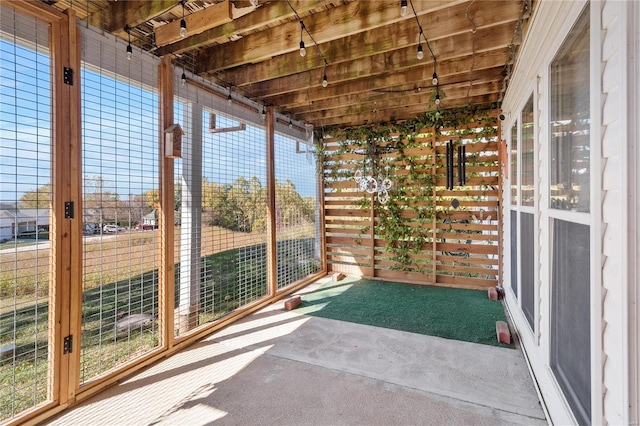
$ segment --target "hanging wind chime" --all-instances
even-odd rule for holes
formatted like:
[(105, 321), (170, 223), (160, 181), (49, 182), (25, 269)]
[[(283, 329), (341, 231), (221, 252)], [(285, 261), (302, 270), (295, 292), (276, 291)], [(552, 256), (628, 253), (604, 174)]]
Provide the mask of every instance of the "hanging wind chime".
[[(393, 186), (392, 180), (385, 176), (380, 172), (374, 177), (377, 167), (377, 160), (381, 151), (389, 152), (394, 148), (390, 147), (380, 147), (376, 145), (374, 141), (370, 141), (368, 150), (355, 150), (356, 153), (366, 156), (362, 163), (362, 168), (355, 171), (354, 176), (354, 180), (357, 186), (361, 191), (365, 191), (370, 194), (376, 194), (377, 200), (382, 204), (386, 204), (389, 200), (389, 192)], [(367, 166), (368, 161), (370, 164), (370, 172), (368, 175)]]

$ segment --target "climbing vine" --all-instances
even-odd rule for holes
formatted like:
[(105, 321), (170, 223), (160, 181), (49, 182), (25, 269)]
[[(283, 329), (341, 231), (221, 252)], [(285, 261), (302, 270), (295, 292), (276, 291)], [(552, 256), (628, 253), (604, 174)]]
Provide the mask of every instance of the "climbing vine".
[[(438, 110), (428, 111), (412, 120), (399, 123), (389, 123), (341, 128), (327, 128), (324, 133), (338, 141), (338, 147), (331, 155), (335, 160), (325, 168), (325, 178), (336, 180), (353, 179), (357, 169), (362, 174), (393, 178), (393, 184), (387, 202), (380, 202), (374, 194), (363, 191), (356, 204), (363, 210), (373, 207), (374, 221), (373, 232), (379, 236), (384, 236), (386, 251), (395, 264), (393, 268), (405, 271), (429, 272), (430, 262), (422, 268), (414, 255), (431, 249), (433, 234), (423, 229), (431, 229), (438, 214), (436, 195), (437, 174), (432, 172), (436, 159), (436, 147), (432, 146), (432, 138), (446, 135), (454, 139), (480, 141), (495, 137), (497, 119), (489, 116), (488, 111), (471, 106), (443, 111)], [(468, 156), (468, 166), (482, 166), (484, 160), (474, 152)], [(360, 245), (363, 235), (371, 232), (371, 227), (364, 226), (354, 241)], [(316, 152), (325, 157), (325, 148), (317, 147)]]

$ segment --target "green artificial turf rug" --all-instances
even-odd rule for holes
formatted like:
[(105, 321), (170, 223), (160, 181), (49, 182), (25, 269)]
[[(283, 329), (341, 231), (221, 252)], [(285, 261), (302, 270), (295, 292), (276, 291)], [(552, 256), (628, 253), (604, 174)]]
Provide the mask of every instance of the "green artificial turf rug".
[(501, 301), (490, 300), (484, 291), (413, 285), (353, 278), (348, 278), (337, 282), (328, 282), (314, 291), (302, 295), (302, 303), (295, 312), (308, 315), (386, 328), (470, 342), (513, 348), (513, 344), (508, 345), (497, 342), (496, 321), (506, 321), (505, 313)]

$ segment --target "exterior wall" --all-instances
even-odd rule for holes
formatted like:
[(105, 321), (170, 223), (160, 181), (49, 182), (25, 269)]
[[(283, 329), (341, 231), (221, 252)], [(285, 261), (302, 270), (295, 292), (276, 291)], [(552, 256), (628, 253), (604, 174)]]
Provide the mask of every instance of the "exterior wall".
[(628, 390), (627, 386), (628, 368), (628, 341), (625, 337), (627, 326), (627, 311), (626, 306), (628, 283), (625, 275), (628, 265), (627, 244), (628, 226), (627, 203), (626, 160), (628, 153), (627, 112), (628, 96), (626, 75), (629, 70), (626, 46), (628, 34), (626, 16), (631, 2), (608, 0), (603, 2), (599, 21), (602, 40), (601, 74), (602, 112), (601, 120), (602, 132), (602, 293), (602, 352), (603, 408), (604, 422), (611, 424), (628, 424)]
[(640, 396), (639, 392), (640, 376), (640, 338), (638, 334), (640, 314), (640, 306), (638, 306), (638, 290), (640, 278), (640, 173), (637, 168), (640, 163), (640, 150), (638, 146), (640, 139), (640, 106), (640, 4), (633, 2), (628, 7), (626, 13), (627, 20), (628, 48), (626, 56), (628, 63), (627, 86), (628, 102), (626, 128), (628, 133), (628, 137), (626, 161), (629, 185), (627, 190), (628, 232), (628, 273), (626, 274), (628, 286), (628, 299), (626, 304), (629, 308), (628, 316), (629, 320), (626, 334), (629, 338), (628, 376), (629, 392), (629, 409), (628, 424), (640, 424)]
[[(634, 2), (607, 0), (590, 2), (591, 24), (591, 200), (591, 325), (591, 418), (593, 424), (627, 424), (639, 421), (638, 362), (640, 351), (637, 333), (639, 313), (636, 301), (638, 269), (638, 202), (635, 196), (640, 186), (636, 169), (639, 162), (637, 147), (639, 90), (638, 83), (639, 6)], [(519, 304), (509, 285), (505, 283), (507, 306), (520, 337), (551, 421), (556, 424), (576, 423), (550, 369), (550, 250), (548, 174), (549, 157), (549, 92), (548, 69), (551, 60), (585, 3), (581, 2), (539, 2), (525, 40), (502, 107), (507, 120), (503, 124), (503, 138), (508, 139), (508, 133), (527, 98), (533, 93), (536, 117), (537, 190), (536, 199), (537, 223), (537, 250), (535, 331), (531, 332)], [(504, 278), (510, 276), (510, 253), (506, 249)], [(505, 222), (504, 247), (508, 247), (510, 225)], [(504, 205), (509, 206), (507, 194), (503, 194)], [(510, 188), (508, 180), (502, 187)]]

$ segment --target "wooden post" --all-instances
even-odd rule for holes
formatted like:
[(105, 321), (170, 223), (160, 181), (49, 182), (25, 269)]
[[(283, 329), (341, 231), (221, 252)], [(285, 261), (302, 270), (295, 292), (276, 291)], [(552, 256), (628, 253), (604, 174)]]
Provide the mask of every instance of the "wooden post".
[(376, 277), (375, 266), (375, 194), (371, 194), (370, 205), (370, 218), (369, 216), (370, 224), (370, 232), (369, 230), (370, 238), (370, 254), (371, 258), (370, 277)]
[[(58, 399), (60, 404), (66, 404), (74, 401), (79, 378), (82, 287), (82, 218), (80, 134), (80, 60), (79, 43), (74, 10), (68, 10), (66, 19), (53, 23), (51, 32), (53, 88), (53, 126), (52, 171), (53, 192), (51, 226), (51, 269), (50, 302), (53, 333), (50, 337), (53, 374), (49, 384), (53, 400)], [(64, 346), (65, 338), (72, 342), (71, 351), (65, 353)], [(65, 68), (71, 72), (71, 80), (65, 81)]]
[[(317, 178), (318, 198), (317, 204), (319, 211), (318, 219), (319, 225), (320, 254), (323, 273), (328, 273), (328, 268), (326, 244), (327, 239), (326, 236), (326, 220), (325, 195), (324, 172), (324, 157), (319, 155), (317, 157), (318, 164), (317, 165), (317, 170), (319, 170)], [(324, 150), (324, 140), (317, 142), (322, 145)]]
[(51, 260), (49, 303), (51, 307), (49, 314), (51, 325), (49, 338), (51, 347), (50, 357), (52, 357), (50, 364), (53, 372), (49, 385), (52, 398), (63, 403), (67, 403), (69, 392), (69, 355), (63, 355), (63, 339), (70, 334), (68, 313), (70, 308), (70, 256), (66, 255), (71, 253), (70, 238), (71, 224), (64, 219), (64, 202), (70, 195), (70, 189), (64, 171), (68, 169), (70, 156), (67, 149), (67, 142), (70, 138), (68, 90), (63, 81), (64, 66), (68, 66), (69, 60), (67, 47), (69, 34), (66, 30), (66, 23), (54, 22), (51, 27), (52, 97), (52, 124), (53, 128), (52, 155), (52, 197), (50, 230)]
[(265, 120), (266, 124), (267, 188), (267, 275), (268, 297), (274, 297), (277, 291), (277, 255), (276, 226), (275, 179), (275, 149), (274, 145), (275, 133), (275, 114), (273, 106), (267, 107)]
[(497, 131), (498, 151), (499, 154), (497, 163), (499, 170), (497, 205), (498, 234), (498, 284), (501, 288), (503, 285), (503, 257), (504, 253), (503, 230), (504, 219), (502, 215), (503, 211), (502, 211), (503, 183), (503, 162), (500, 160), (503, 158), (502, 151), (505, 147), (502, 143), (501, 121), (498, 117)]
[(160, 166), (160, 196), (159, 229), (161, 240), (160, 248), (159, 295), (160, 339), (163, 348), (167, 349), (172, 347), (174, 342), (174, 317), (175, 299), (174, 290), (175, 286), (174, 211), (174, 160), (167, 157), (164, 140), (164, 130), (174, 123), (174, 104), (173, 69), (171, 65), (171, 60), (170, 56), (164, 56), (159, 64), (158, 80), (160, 111), (158, 136), (160, 148), (160, 156), (159, 160)]
[(70, 289), (69, 332), (73, 337), (73, 349), (69, 357), (68, 387), (67, 391), (68, 401), (74, 401), (76, 392), (79, 387), (80, 368), (83, 276), (83, 221), (82, 176), (81, 131), (82, 127), (81, 112), (81, 69), (80, 34), (77, 28), (75, 11), (71, 9), (66, 9), (69, 16), (68, 30), (69, 36), (69, 67), (74, 70), (73, 85), (69, 86), (69, 144), (68, 148), (69, 156), (69, 167), (65, 170), (69, 180), (69, 196), (74, 205), (74, 217), (70, 222), (71, 229), (70, 240), (71, 251), (70, 256)]
[(437, 140), (436, 133), (437, 129), (435, 125), (432, 128), (432, 166), (431, 170), (432, 182), (432, 206), (433, 210), (432, 227), (432, 284), (436, 284), (437, 276), (436, 270), (437, 264), (437, 219), (436, 202), (437, 198), (436, 177), (438, 161), (437, 160), (437, 146), (436, 148)]

